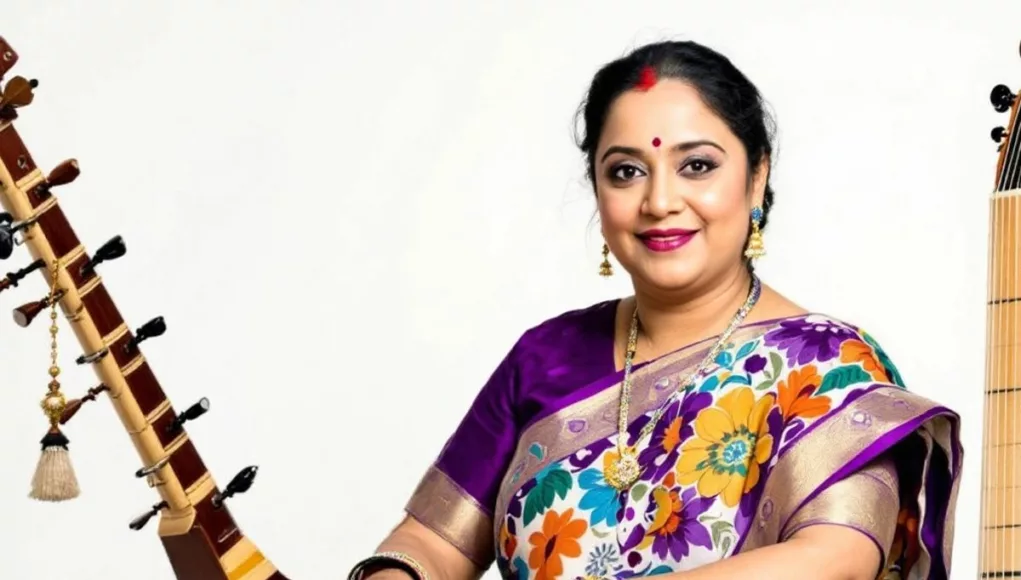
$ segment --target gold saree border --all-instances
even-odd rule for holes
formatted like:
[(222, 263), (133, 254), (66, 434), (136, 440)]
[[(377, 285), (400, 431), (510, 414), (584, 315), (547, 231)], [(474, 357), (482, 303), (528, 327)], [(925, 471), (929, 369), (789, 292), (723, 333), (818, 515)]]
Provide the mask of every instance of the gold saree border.
[[(948, 419), (947, 415), (957, 416), (953, 412), (930, 400), (894, 386), (880, 384), (812, 428), (786, 449), (768, 476), (759, 504), (738, 552), (742, 553), (777, 542), (794, 513), (834, 475), (860, 457), (862, 453), (896, 430), (918, 423), (913, 431), (906, 431), (898, 441), (913, 433), (921, 435), (929, 450), (921, 476), (922, 486), (919, 499), (922, 522), (926, 516), (925, 482), (929, 477), (933, 432), (941, 435), (935, 440), (946, 452), (955, 487), (959, 480), (960, 450), (952, 447), (951, 433), (956, 424)], [(923, 550), (917, 563), (922, 578), (928, 576), (931, 556), (922, 546)], [(945, 527), (942, 540), (945, 547), (952, 543), (953, 527)], [(944, 548), (944, 561), (949, 567), (949, 554)], [(947, 520), (953, 516), (948, 508)]]
[(896, 466), (892, 460), (886, 459), (865, 466), (859, 471), (829, 486), (794, 513), (789, 521), (783, 527), (781, 541), (785, 541), (799, 531), (816, 524), (837, 524), (855, 529), (868, 535), (877, 545), (881, 553), (880, 566), (885, 567), (890, 547), (893, 543), (897, 527), (899, 510), (899, 490)]
[[(494, 523), (502, 522), (512, 497), (527, 482), (549, 464), (560, 460), (594, 443), (617, 433), (620, 391), (623, 381), (617, 381), (595, 394), (568, 406), (532, 424), (519, 435), (517, 447), (500, 487), (494, 512)], [(655, 360), (633, 371), (631, 413), (628, 424), (659, 407), (678, 387), (678, 383), (700, 363), (712, 347), (714, 336)], [(758, 339), (787, 319), (779, 319), (750, 324), (737, 328), (727, 343), (739, 344)], [(492, 530), (494, 540), (499, 536), (499, 526)]]
[(482, 569), (487, 569), (495, 558), (494, 538), (490, 534), (492, 519), (478, 502), (442, 471), (433, 465), (426, 471), (405, 507), (406, 513), (444, 538)]

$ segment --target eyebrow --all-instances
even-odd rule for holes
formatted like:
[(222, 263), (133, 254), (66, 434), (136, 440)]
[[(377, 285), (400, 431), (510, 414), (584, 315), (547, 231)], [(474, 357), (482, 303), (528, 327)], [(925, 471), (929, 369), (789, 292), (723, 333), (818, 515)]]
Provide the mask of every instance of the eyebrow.
[[(723, 147), (711, 140), (695, 140), (683, 142), (673, 145), (670, 149), (675, 152), (683, 152), (691, 150), (701, 146), (710, 146), (715, 148), (725, 154), (726, 152)], [(642, 149), (634, 147), (615, 145), (608, 148), (599, 161), (605, 161), (607, 157), (615, 153), (621, 153), (637, 157), (643, 154)]]

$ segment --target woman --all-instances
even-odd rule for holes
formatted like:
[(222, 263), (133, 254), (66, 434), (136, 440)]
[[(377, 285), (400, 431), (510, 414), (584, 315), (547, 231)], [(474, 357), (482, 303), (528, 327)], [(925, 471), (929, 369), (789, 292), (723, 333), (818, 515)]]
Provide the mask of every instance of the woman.
[(525, 332), (493, 374), (407, 504), (408, 517), (386, 538), (377, 554), (356, 566), (351, 577), (475, 579), (495, 562), (504, 578), (532, 579), (660, 575), (676, 580), (948, 578), (954, 513), (962, 457), (957, 414), (906, 390), (895, 366), (872, 337), (854, 325), (803, 309), (758, 280), (750, 263), (764, 253), (761, 234), (774, 199), (769, 183), (771, 148), (767, 118), (758, 91), (724, 56), (690, 41), (648, 45), (604, 67), (595, 77), (583, 108), (585, 131), (579, 147), (585, 153), (605, 240), (601, 273), (610, 274), (609, 252), (633, 279), (634, 296), (562, 314)]

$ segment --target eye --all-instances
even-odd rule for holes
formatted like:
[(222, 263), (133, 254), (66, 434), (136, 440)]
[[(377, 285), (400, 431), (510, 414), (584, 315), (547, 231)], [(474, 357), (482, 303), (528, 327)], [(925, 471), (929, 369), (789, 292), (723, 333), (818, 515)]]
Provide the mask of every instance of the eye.
[(703, 158), (696, 158), (688, 161), (682, 166), (681, 170), (682, 174), (686, 174), (690, 176), (699, 177), (709, 173), (718, 167), (718, 165), (714, 160)]
[(636, 166), (631, 164), (623, 163), (610, 168), (609, 177), (614, 181), (620, 183), (624, 183), (632, 180), (644, 174), (644, 172)]

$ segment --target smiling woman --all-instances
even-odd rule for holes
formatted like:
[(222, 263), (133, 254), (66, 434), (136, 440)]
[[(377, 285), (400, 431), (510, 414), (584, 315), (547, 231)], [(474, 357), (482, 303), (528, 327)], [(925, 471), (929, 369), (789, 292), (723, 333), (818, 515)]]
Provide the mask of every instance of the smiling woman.
[[(634, 296), (600, 303), (547, 320), (524, 333), (492, 375), (409, 501), (406, 518), (381, 545), (379, 553), (357, 565), (350, 577), (476, 578), (495, 562), (506, 578), (627, 578), (654, 574), (684, 580), (744, 578), (795, 579), (947, 578), (962, 453), (956, 413), (907, 391), (897, 368), (872, 336), (856, 325), (803, 309), (758, 280), (752, 262), (764, 255), (761, 235), (774, 199), (769, 180), (772, 146), (768, 119), (756, 87), (721, 54), (691, 41), (648, 44), (599, 70), (581, 111), (585, 127), (579, 145), (586, 158), (605, 240), (604, 257), (612, 254), (633, 280)], [(613, 273), (605, 258), (600, 273)]]

